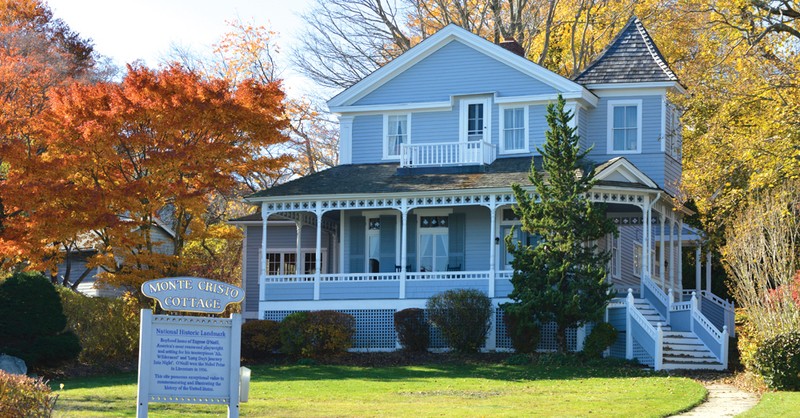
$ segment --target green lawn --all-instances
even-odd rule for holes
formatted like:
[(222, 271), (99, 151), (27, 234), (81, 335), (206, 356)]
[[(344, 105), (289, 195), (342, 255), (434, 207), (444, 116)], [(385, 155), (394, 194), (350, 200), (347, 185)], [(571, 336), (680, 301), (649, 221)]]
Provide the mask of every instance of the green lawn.
[[(242, 405), (242, 416), (252, 417), (269, 416), (307, 417), (324, 416), (588, 416), (652, 417), (664, 416), (690, 408), (704, 399), (706, 392), (702, 385), (689, 379), (672, 377), (630, 369), (601, 366), (569, 366), (439, 365), (369, 368), (341, 366), (262, 366), (253, 366), (249, 402)], [(51, 381), (51, 385), (59, 394), (55, 417), (135, 416), (136, 377), (133, 373), (109, 377)], [(151, 417), (196, 417), (224, 415), (225, 407), (151, 404)], [(64, 390), (58, 390), (60, 382), (65, 384)]]
[(738, 416), (745, 418), (770, 417), (796, 417), (800, 416), (800, 392), (768, 392), (763, 395), (758, 405), (749, 411)]

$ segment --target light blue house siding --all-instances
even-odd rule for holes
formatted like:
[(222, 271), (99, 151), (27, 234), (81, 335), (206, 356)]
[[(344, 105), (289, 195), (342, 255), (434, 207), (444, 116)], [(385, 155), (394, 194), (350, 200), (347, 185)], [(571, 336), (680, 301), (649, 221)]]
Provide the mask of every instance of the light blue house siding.
[[(457, 105), (451, 111), (441, 112), (425, 112), (413, 113), (411, 116), (411, 141), (413, 144), (459, 142), (459, 109)], [(381, 135), (376, 139), (379, 143), (383, 140)]]
[(494, 59), (477, 51), (457, 40), (449, 43), (357, 101), (354, 105), (447, 101), (454, 95), (460, 95), (482, 93), (494, 93), (499, 96), (518, 96), (556, 93), (553, 88)]
[[(352, 160), (353, 164), (374, 163), (382, 162), (383, 154), (383, 147), (382, 143), (383, 133), (383, 115), (364, 115), (362, 116), (356, 116), (353, 121), (352, 140)], [(412, 130), (414, 121), (412, 116)]]
[[(652, 96), (641, 96), (601, 97), (596, 109), (591, 109), (581, 113), (585, 114), (588, 119), (588, 127), (585, 140), (587, 146), (594, 146), (588, 157), (597, 162), (602, 162), (618, 156), (623, 156), (663, 188), (665, 179), (664, 160), (664, 154), (661, 150), (661, 126), (663, 101), (661, 96), (654, 95)], [(629, 99), (642, 100), (642, 148), (641, 153), (624, 154), (608, 153), (608, 100), (627, 100)]]

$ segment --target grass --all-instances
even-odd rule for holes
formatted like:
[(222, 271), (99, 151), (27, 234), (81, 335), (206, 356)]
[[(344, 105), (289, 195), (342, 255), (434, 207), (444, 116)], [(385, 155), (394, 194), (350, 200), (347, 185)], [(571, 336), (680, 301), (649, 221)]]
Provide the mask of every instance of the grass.
[(745, 418), (772, 417), (779, 417), (800, 416), (800, 392), (767, 392), (762, 397), (757, 406), (738, 416)]
[[(605, 366), (545, 365), (492, 365), (457, 364), (393, 367), (313, 366), (253, 366), (249, 402), (242, 404), (241, 415), (247, 417), (275, 416), (296, 417), (341, 416), (527, 416), (589, 416), (652, 417), (665, 416), (690, 408), (703, 400), (707, 393), (702, 385), (689, 379), (672, 377), (624, 367)], [(135, 417), (136, 379), (135, 373), (108, 377), (88, 378), (50, 382), (59, 395), (55, 417)], [(151, 404), (151, 417), (204, 417), (225, 415), (225, 407), (203, 405)], [(66, 384), (63, 390), (58, 389), (60, 383)]]

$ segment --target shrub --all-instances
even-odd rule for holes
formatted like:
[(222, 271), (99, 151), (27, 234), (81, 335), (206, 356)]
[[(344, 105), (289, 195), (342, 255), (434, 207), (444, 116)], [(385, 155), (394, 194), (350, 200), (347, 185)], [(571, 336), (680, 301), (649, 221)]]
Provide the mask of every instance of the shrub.
[(51, 391), (49, 387), (41, 378), (37, 379), (32, 378), (22, 375), (10, 374), (0, 369), (0, 417), (28, 417), (32, 418), (45, 417), (50, 417), (55, 403), (55, 397), (51, 395)]
[(79, 339), (72, 331), (65, 331), (67, 320), (58, 294), (51, 282), (39, 273), (16, 273), (0, 283), (0, 352), (21, 358), (32, 368), (54, 366), (76, 358), (81, 350)]
[(584, 356), (591, 358), (600, 358), (603, 352), (615, 342), (619, 333), (610, 323), (602, 322), (595, 325), (590, 334), (586, 338), (584, 342), (583, 352)]
[(778, 390), (789, 390), (796, 391), (800, 390), (800, 331), (793, 331), (767, 339), (758, 349), (755, 356), (755, 367), (766, 383), (770, 388)]
[(756, 372), (755, 359), (756, 353), (762, 342), (758, 332), (744, 309), (737, 308), (735, 315), (737, 339), (737, 344), (739, 355), (739, 362), (745, 369)]
[(242, 342), (241, 353), (244, 358), (255, 360), (264, 359), (280, 348), (281, 344), (279, 329), (280, 326), (278, 322), (269, 320), (254, 320), (245, 322), (242, 326), (241, 330), (242, 334)]
[(352, 345), (352, 338), (355, 332), (355, 319), (350, 315), (334, 311), (314, 311), (310, 312), (299, 312), (288, 315), (280, 325), (281, 351), (291, 355), (301, 355), (311, 357), (315, 357), (327, 354), (337, 354), (345, 351)]
[(511, 340), (512, 346), (517, 353), (532, 353), (536, 351), (541, 337), (541, 326), (533, 317), (526, 317), (516, 313), (506, 312), (503, 317), (507, 328), (508, 335)]
[(419, 352), (426, 351), (428, 347), (430, 336), (429, 327), (424, 317), (424, 310), (417, 308), (410, 308), (395, 312), (394, 317), (394, 325), (401, 345), (405, 350), (413, 352)]
[(138, 350), (139, 326), (137, 305), (131, 302), (132, 298), (114, 298), (88, 297), (64, 287), (59, 287), (59, 293), (67, 319), (67, 325), (78, 337), (83, 348), (79, 356), (80, 361), (87, 364), (127, 363), (136, 359)]
[(296, 312), (287, 315), (279, 325), (279, 333), (281, 344), (280, 348), (282, 352), (291, 355), (300, 355), (307, 344), (307, 331), (306, 333), (308, 312)]
[(427, 303), (428, 314), (431, 322), (440, 329), (444, 338), (451, 348), (460, 352), (476, 352), (484, 344), (489, 327), (492, 310), (491, 300), (483, 292), (472, 289), (447, 290), (430, 298)]

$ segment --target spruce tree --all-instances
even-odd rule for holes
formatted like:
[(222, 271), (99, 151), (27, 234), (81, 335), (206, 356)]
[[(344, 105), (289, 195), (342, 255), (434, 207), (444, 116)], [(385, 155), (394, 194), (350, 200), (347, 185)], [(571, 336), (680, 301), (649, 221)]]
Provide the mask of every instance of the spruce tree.
[(557, 103), (548, 105), (546, 118), (549, 127), (543, 149), (539, 149), (543, 162), (543, 172), (537, 171), (533, 161), (529, 178), (535, 189), (535, 194), (530, 194), (518, 184), (511, 184), (517, 203), (512, 209), (521, 220), (522, 230), (540, 238), (536, 244), (528, 246), (512, 240), (512, 234), (504, 240), (513, 258), (513, 291), (508, 296), (514, 301), (503, 306), (508, 314), (545, 324), (551, 321), (557, 323), (557, 340), (559, 351), (566, 351), (566, 329), (602, 319), (606, 305), (613, 295), (609, 294), (610, 284), (606, 281), (607, 269), (610, 253), (599, 250), (595, 242), (610, 233), (617, 234), (616, 226), (606, 216), (604, 206), (590, 202), (588, 194), (595, 182), (594, 175), (585, 158), (589, 150), (581, 151), (576, 128), (568, 126), (574, 115), (564, 109), (565, 100), (559, 95)]

